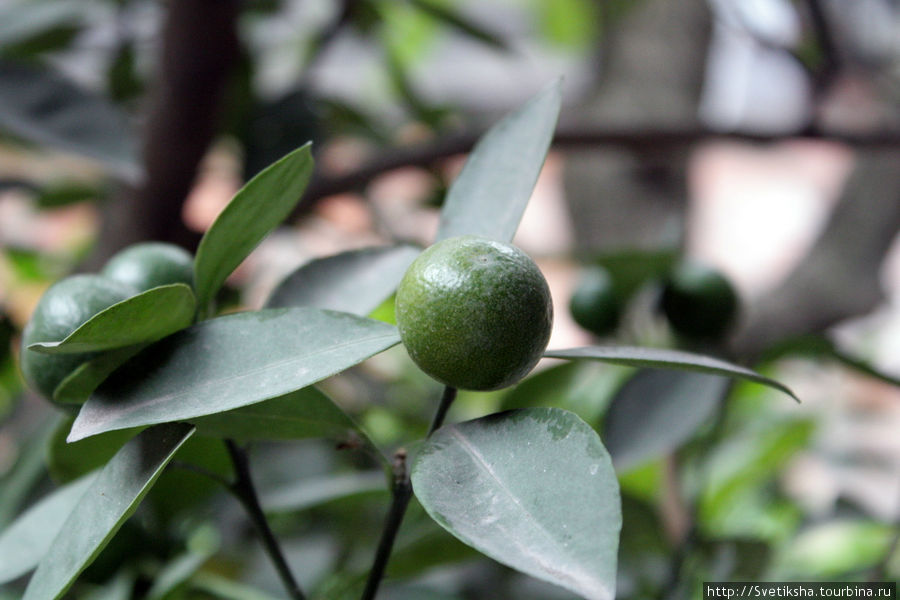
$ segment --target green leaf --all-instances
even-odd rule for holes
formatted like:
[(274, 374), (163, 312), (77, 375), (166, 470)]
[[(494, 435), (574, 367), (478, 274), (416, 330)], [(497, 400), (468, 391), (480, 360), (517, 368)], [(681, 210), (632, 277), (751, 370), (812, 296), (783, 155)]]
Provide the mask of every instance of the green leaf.
[(158, 340), (190, 325), (196, 310), (196, 303), (190, 286), (180, 283), (152, 288), (115, 304), (96, 314), (61, 341), (31, 344), (28, 348), (47, 354), (69, 354), (110, 350)]
[(75, 417), (68, 417), (60, 423), (47, 447), (47, 469), (52, 477), (59, 482), (69, 482), (105, 465), (125, 443), (137, 433), (135, 430), (124, 430), (107, 433), (73, 443), (67, 443), (66, 439)]
[(83, 477), (57, 489), (43, 498), (22, 514), (0, 534), (0, 583), (12, 581), (35, 567), (50, 549), (54, 539), (62, 528), (69, 514), (96, 477), (95, 473)]
[(16, 516), (20, 507), (34, 487), (45, 474), (44, 461), (46, 445), (63, 417), (59, 414), (45, 415), (38, 426), (23, 432), (24, 435), (16, 453), (16, 460), (0, 477), (0, 529)]
[(388, 490), (385, 474), (380, 470), (367, 472), (324, 476), (313, 478), (305, 478), (288, 485), (263, 494), (262, 503), (266, 513), (298, 512), (339, 499), (356, 496), (371, 495), (387, 495)]
[(687, 440), (711, 417), (728, 387), (729, 380), (724, 377), (681, 371), (643, 370), (636, 373), (616, 394), (604, 418), (602, 436), (612, 457), (614, 466), (620, 471), (628, 470), (674, 449)]
[(24, 600), (48, 600), (62, 597), (78, 575), (97, 555), (136, 508), (180, 446), (193, 432), (193, 428), (183, 424), (168, 424), (148, 429), (126, 444), (93, 480), (63, 524), (40, 563), (25, 592)]
[(200, 572), (189, 581), (192, 588), (208, 593), (214, 597), (223, 600), (283, 600), (279, 597), (273, 596), (267, 593), (216, 574), (211, 572)]
[(763, 376), (751, 370), (713, 357), (677, 350), (654, 348), (619, 346), (590, 346), (584, 347), (549, 351), (545, 352), (544, 357), (567, 359), (587, 359), (633, 367), (683, 370), (739, 378), (771, 387), (787, 394), (799, 402), (799, 398), (786, 386), (777, 381)]
[(0, 88), (0, 128), (31, 142), (47, 145), (100, 160), (120, 176), (135, 180), (139, 171), (137, 145), (124, 113), (103, 98), (85, 91), (48, 68), (36, 64), (0, 59), (0, 81), (5, 82)]
[(120, 366), (146, 347), (146, 344), (139, 344), (105, 352), (80, 365), (62, 380), (54, 391), (53, 401), (63, 404), (83, 404), (94, 390), (113, 372)]
[(389, 247), (354, 250), (328, 257), (314, 260), (298, 268), (280, 283), (267, 300), (266, 306), (272, 308), (295, 306), (309, 306), (346, 312), (362, 316), (368, 315), (395, 291), (406, 270), (421, 251), (414, 246), (394, 246)]
[(327, 396), (319, 390), (310, 386), (273, 399), (191, 420), (202, 434), (225, 438), (232, 438), (245, 441), (254, 440), (293, 440), (309, 438), (329, 438), (350, 443), (354, 441), (371, 446), (365, 435), (347, 415)]
[(68, 439), (74, 441), (106, 431), (200, 417), (239, 408), (281, 396), (320, 381), (398, 343), (399, 335), (395, 326), (347, 314), (306, 307), (298, 307), (233, 314), (203, 322), (173, 335), (147, 348), (120, 368), (96, 390), (83, 406)]
[(411, 0), (411, 4), (419, 10), (429, 15), (438, 21), (456, 30), (462, 34), (472, 39), (497, 50), (509, 51), (510, 47), (499, 34), (480, 24), (466, 17), (450, 5), (432, 0)]
[(40, 2), (20, 1), (10, 2), (0, 10), (0, 48), (5, 51), (6, 47), (20, 45), (32, 39), (42, 37), (45, 32), (57, 30), (64, 27), (80, 28), (84, 22), (84, 9), (76, 3), (66, 2)]
[(437, 237), (438, 240), (465, 234), (481, 235), (502, 241), (511, 241), (536, 183), (552, 140), (561, 103), (561, 82), (557, 81), (543, 90), (518, 110), (505, 118), (486, 133), (471, 153), (462, 171), (450, 187), (443, 209)]
[(309, 143), (287, 155), (258, 174), (240, 189), (202, 238), (195, 257), (195, 286), (198, 304), (202, 313), (207, 311), (218, 290), (232, 272), (264, 238), (288, 216), (300, 199), (312, 174), (313, 164), (311, 147)]
[(510, 411), (443, 428), (425, 443), (412, 468), (412, 483), (417, 497), (428, 514), (457, 538), (500, 562), (535, 577), (559, 585), (590, 600), (611, 600), (614, 596), (621, 513), (618, 484), (610, 459), (597, 434), (575, 414), (553, 408)]

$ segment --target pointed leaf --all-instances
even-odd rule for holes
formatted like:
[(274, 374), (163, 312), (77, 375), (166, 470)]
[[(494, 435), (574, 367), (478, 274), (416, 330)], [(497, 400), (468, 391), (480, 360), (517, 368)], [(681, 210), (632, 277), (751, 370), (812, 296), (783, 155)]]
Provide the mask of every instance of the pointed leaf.
[(365, 316), (377, 308), (396, 288), (408, 267), (421, 251), (412, 246), (396, 246), (354, 250), (328, 257), (314, 260), (300, 267), (279, 284), (267, 301), (266, 306), (273, 308), (293, 306), (311, 306)]
[(241, 440), (292, 440), (310, 438), (325, 438), (371, 445), (365, 435), (349, 417), (327, 396), (315, 387), (310, 386), (273, 399), (228, 411), (197, 418), (191, 420), (201, 434)]
[(471, 153), (462, 171), (450, 187), (444, 206), (437, 236), (438, 240), (465, 234), (481, 235), (502, 241), (511, 241), (514, 235), (541, 170), (553, 136), (561, 103), (561, 83), (557, 82), (543, 90), (521, 108), (504, 119), (485, 134)]
[(220, 287), (233, 271), (265, 237), (287, 217), (299, 200), (306, 187), (312, 173), (313, 164), (310, 143), (292, 152), (259, 173), (239, 190), (202, 238), (195, 257), (195, 287), (199, 307), (204, 314)]
[(196, 303), (190, 287), (180, 283), (153, 288), (119, 302), (96, 314), (60, 342), (43, 342), (30, 345), (29, 349), (48, 354), (67, 354), (111, 350), (142, 343), (155, 341), (191, 325), (196, 309)]
[(121, 176), (134, 180), (139, 172), (137, 145), (124, 113), (100, 96), (94, 95), (63, 78), (50, 69), (36, 64), (0, 59), (0, 120), (0, 127), (31, 142), (48, 145), (101, 160)]
[(674, 449), (687, 440), (713, 413), (728, 387), (728, 378), (684, 371), (658, 370), (643, 370), (636, 373), (616, 394), (604, 418), (603, 437), (617, 470), (626, 470)]
[(712, 357), (683, 351), (655, 348), (617, 346), (591, 346), (585, 347), (547, 351), (544, 357), (567, 359), (587, 359), (633, 367), (646, 368), (673, 369), (720, 375), (743, 379), (771, 387), (787, 394), (799, 402), (799, 399), (790, 388), (779, 382), (761, 375), (749, 369)]
[(412, 469), (412, 482), (417, 497), (428, 513), (453, 535), (496, 560), (535, 577), (562, 586), (590, 600), (611, 600), (614, 596), (621, 513), (618, 484), (610, 459), (597, 434), (575, 414), (558, 409), (521, 409), (442, 428), (425, 443)]
[(35, 568), (50, 548), (53, 541), (61, 529), (66, 519), (81, 497), (95, 479), (97, 473), (92, 473), (57, 489), (40, 500), (21, 515), (0, 534), (0, 583), (9, 582)]
[(145, 348), (147, 344), (139, 344), (105, 352), (82, 364), (63, 379), (54, 391), (53, 401), (63, 404), (83, 404), (94, 390), (113, 372), (132, 357)]
[(69, 442), (106, 431), (193, 418), (214, 414), (272, 399), (308, 386), (348, 368), (398, 343), (399, 335), (395, 326), (347, 314), (306, 307), (271, 309), (229, 315), (203, 322), (173, 335), (145, 349), (120, 368), (96, 390), (83, 406), (73, 426)]
[(131, 515), (180, 446), (193, 432), (193, 428), (183, 424), (168, 424), (145, 430), (125, 445), (97, 476), (69, 515), (31, 579), (25, 593), (24, 600), (49, 600), (62, 597), (80, 573), (98, 554), (127, 518)]

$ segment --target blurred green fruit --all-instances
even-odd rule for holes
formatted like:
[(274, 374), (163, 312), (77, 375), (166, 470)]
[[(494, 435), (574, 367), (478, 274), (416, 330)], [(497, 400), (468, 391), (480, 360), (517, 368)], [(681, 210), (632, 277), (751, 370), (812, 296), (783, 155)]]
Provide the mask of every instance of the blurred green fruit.
[(21, 368), (26, 381), (45, 398), (52, 399), (53, 392), (59, 383), (78, 366), (96, 355), (96, 353), (48, 355), (27, 349), (29, 345), (40, 342), (60, 341), (97, 313), (135, 294), (135, 290), (128, 285), (99, 275), (74, 275), (61, 280), (50, 287), (41, 298), (23, 332), (21, 351)]
[(592, 266), (583, 270), (581, 274), (569, 304), (570, 312), (575, 322), (585, 329), (599, 336), (605, 336), (614, 332), (618, 326), (621, 311), (620, 302), (611, 276), (607, 270), (600, 266)]
[(739, 299), (737, 293), (729, 281), (719, 272), (701, 264), (687, 261), (679, 264), (669, 275), (664, 283), (660, 304), (662, 310), (675, 332), (688, 338), (713, 340), (723, 337), (735, 322), (739, 308)]
[(446, 385), (464, 389), (487, 390), (503, 388), (520, 380), (535, 366), (547, 345), (552, 327), (552, 305), (548, 285), (537, 265), (522, 251), (511, 245), (476, 236), (460, 236), (441, 241), (424, 251), (409, 268), (399, 286), (396, 298), (396, 318), (402, 339), (413, 361), (425, 372)]
[(110, 259), (100, 273), (104, 276), (126, 284), (142, 292), (157, 286), (178, 283), (193, 285), (193, 256), (181, 247), (161, 242), (148, 242), (133, 245), (119, 252)]

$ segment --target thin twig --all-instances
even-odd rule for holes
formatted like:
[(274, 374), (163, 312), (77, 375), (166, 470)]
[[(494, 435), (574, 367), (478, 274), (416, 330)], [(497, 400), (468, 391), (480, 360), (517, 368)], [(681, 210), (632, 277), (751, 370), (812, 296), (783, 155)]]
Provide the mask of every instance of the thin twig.
[(236, 480), (228, 487), (242, 504), (260, 537), (264, 547), (289, 595), (294, 600), (305, 600), (305, 596), (296, 581), (285, 558), (282, 550), (270, 527), (261, 507), (257, 493), (251, 477), (247, 453), (232, 440), (224, 440), (235, 469)]
[[(393, 469), (392, 501), (379, 542), (374, 560), (362, 595), (360, 600), (374, 600), (388, 563), (396, 537), (405, 515), (410, 500), (412, 496), (412, 489), (407, 462), (407, 454), (403, 449), (395, 454)], [(442, 425), (450, 406), (456, 397), (457, 389), (450, 386), (446, 386), (426, 437), (427, 440)]]

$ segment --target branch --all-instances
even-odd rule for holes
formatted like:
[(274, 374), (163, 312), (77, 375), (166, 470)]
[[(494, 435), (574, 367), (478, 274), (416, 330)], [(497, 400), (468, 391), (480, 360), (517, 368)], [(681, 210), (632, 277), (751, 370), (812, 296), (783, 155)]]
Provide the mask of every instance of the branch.
[[(618, 129), (606, 127), (593, 127), (582, 124), (570, 124), (559, 127), (552, 142), (555, 148), (578, 148), (617, 147), (637, 152), (664, 152), (679, 149), (703, 142), (729, 140), (763, 144), (794, 140), (827, 140), (859, 148), (900, 148), (900, 132), (881, 132), (865, 135), (828, 131), (814, 131), (796, 135), (773, 135), (742, 133), (722, 133), (694, 127), (681, 129), (669, 128)], [(380, 175), (404, 167), (430, 167), (450, 157), (470, 151), (485, 132), (477, 131), (445, 137), (425, 144), (387, 149), (357, 168), (344, 173), (314, 176), (297, 211), (305, 212), (320, 199), (326, 196), (358, 190)]]

